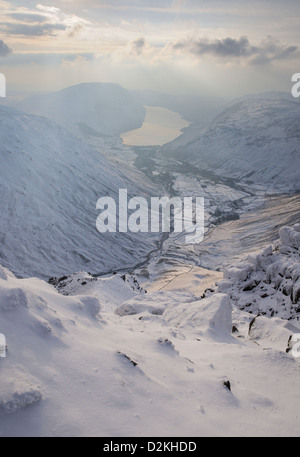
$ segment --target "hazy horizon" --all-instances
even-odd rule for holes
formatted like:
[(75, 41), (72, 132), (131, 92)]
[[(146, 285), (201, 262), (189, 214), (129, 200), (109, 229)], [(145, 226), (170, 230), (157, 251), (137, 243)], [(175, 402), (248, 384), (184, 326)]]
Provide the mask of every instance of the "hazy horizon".
[(226, 2), (216, 1), (172, 0), (138, 2), (81, 0), (67, 1), (55, 0), (38, 4), (32, 1), (23, 2), (18, 0), (0, 1), (0, 31), (0, 72), (6, 75), (7, 91), (53, 91), (84, 82), (116, 82), (127, 89), (152, 90), (169, 94), (193, 94), (217, 97), (222, 96), (235, 97), (247, 94), (271, 91), (291, 91), (291, 75), (298, 72), (300, 67), (300, 37), (299, 22), (300, 4), (294, 0), (282, 1), (243, 2), (232, 0)]

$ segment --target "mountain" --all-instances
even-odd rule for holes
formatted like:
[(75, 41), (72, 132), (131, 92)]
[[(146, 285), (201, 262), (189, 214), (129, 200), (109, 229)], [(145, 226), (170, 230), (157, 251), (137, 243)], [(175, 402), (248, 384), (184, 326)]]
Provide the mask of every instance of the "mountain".
[[(61, 108), (52, 100), (49, 111), (54, 120), (0, 104), (0, 375), (0, 436), (104, 437), (187, 436), (298, 436), (300, 306), (300, 246), (299, 195), (264, 195), (264, 190), (280, 192), (297, 189), (299, 170), (299, 112), (297, 103), (284, 97), (272, 96), (243, 98), (230, 105), (203, 128), (193, 125), (177, 140), (160, 150), (144, 149), (140, 157), (146, 175), (134, 167), (136, 156), (132, 149), (123, 147), (119, 138), (101, 136), (109, 122), (120, 130), (125, 111), (134, 105), (129, 105), (117, 114), (112, 107), (117, 100), (115, 86), (110, 97), (107, 118), (100, 111), (92, 112), (94, 87), (84, 87), (91, 97), (79, 100), (80, 86), (65, 90)], [(207, 231), (200, 246), (182, 243), (183, 234), (99, 233), (96, 229), (96, 203), (101, 196), (113, 197), (117, 203), (119, 189), (128, 189), (128, 195), (148, 198), (168, 192), (176, 196), (204, 195), (207, 207), (205, 218)]]
[(0, 262), (19, 276), (36, 276), (44, 278), (55, 275), (62, 275), (83, 269), (97, 273), (130, 265), (144, 258), (149, 251), (155, 248), (158, 236), (123, 233), (99, 233), (96, 229), (96, 220), (99, 212), (96, 208), (96, 202), (102, 196), (112, 196), (117, 202), (119, 189), (128, 189), (128, 195), (137, 195), (146, 196), (154, 192), (153, 185), (137, 173), (127, 177), (111, 165), (100, 153), (48, 119), (28, 114), (9, 107), (0, 106), (1, 145), (0, 150)]
[(135, 100), (129, 92), (118, 84), (106, 83), (82, 83), (59, 91), (46, 94), (33, 95), (25, 99), (16, 105), (17, 108), (32, 114), (36, 114), (44, 116), (65, 127), (73, 133), (87, 133), (96, 137), (103, 135), (107, 136), (118, 135), (123, 132), (141, 127), (145, 117), (145, 108)]
[(300, 144), (300, 104), (291, 97), (273, 93), (250, 97), (245, 97), (230, 104), (220, 113), (212, 119), (204, 129), (196, 124), (187, 128), (179, 138), (163, 147), (162, 153), (168, 156), (174, 156), (199, 168), (212, 171), (221, 176), (241, 181), (246, 185), (258, 184), (270, 192), (277, 191), (283, 192), (299, 190)]

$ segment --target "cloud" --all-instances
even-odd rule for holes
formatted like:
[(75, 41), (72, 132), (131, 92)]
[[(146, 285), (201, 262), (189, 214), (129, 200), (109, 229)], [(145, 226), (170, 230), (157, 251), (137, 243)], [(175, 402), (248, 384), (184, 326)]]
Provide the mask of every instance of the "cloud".
[[(45, 66), (45, 65), (54, 66), (58, 66), (63, 63), (68, 62), (72, 63), (77, 61), (79, 58), (81, 61), (92, 62), (95, 58), (94, 53), (57, 53), (15, 53), (8, 57), (5, 61), (5, 66), (9, 67), (13, 67), (23, 65), (29, 65), (33, 64)], [(1, 58), (1, 52), (0, 54), (0, 60)]]
[(52, 13), (57, 14), (55, 13), (60, 13), (61, 10), (59, 8), (52, 6), (47, 6), (39, 4), (37, 4), (36, 7), (37, 9), (48, 13)]
[(1, 23), (0, 25), (5, 33), (11, 35), (30, 36), (34, 37), (47, 36), (55, 36), (55, 31), (61, 30), (65, 30), (66, 26), (62, 24), (50, 24), (48, 23), (31, 25), (22, 23)]
[(67, 31), (69, 37), (73, 38), (83, 28), (92, 24), (90, 22), (73, 14), (67, 14), (58, 8), (53, 6), (45, 6), (38, 3), (34, 8), (22, 7), (8, 11), (1, 15), (1, 20), (0, 25), (3, 32), (7, 35), (11, 35), (25, 37), (57, 36), (60, 31)]
[(298, 46), (292, 45), (281, 45), (278, 40), (270, 36), (261, 41), (260, 45), (255, 45), (251, 44), (246, 36), (242, 36), (237, 39), (229, 37), (222, 39), (218, 39), (211, 41), (205, 39), (195, 39), (176, 42), (172, 44), (172, 49), (179, 51), (188, 52), (199, 57), (207, 55), (223, 58), (226, 62), (235, 59), (245, 60), (252, 64), (265, 64), (275, 60), (287, 59), (288, 58), (293, 57), (299, 54), (299, 50)]
[(246, 56), (250, 55), (255, 51), (255, 47), (251, 46), (247, 37), (241, 37), (238, 39), (228, 37), (221, 40), (216, 40), (213, 42), (201, 41), (197, 41), (193, 44), (191, 49), (193, 53), (197, 55), (210, 54), (223, 57), (235, 57)]
[(68, 33), (68, 37), (71, 38), (72, 38), (79, 34), (80, 32), (83, 28), (82, 24), (75, 24), (70, 30)]
[(5, 44), (3, 40), (0, 40), (0, 57), (5, 57), (13, 51)]
[(47, 18), (48, 17), (42, 14), (25, 12), (10, 12), (12, 13), (7, 13), (7, 17), (8, 16), (15, 20), (28, 23), (45, 22)]
[(144, 48), (146, 43), (144, 38), (142, 37), (136, 40), (131, 43), (132, 50), (137, 54), (140, 55), (142, 53), (143, 49)]
[(288, 59), (292, 57), (296, 57), (299, 56), (299, 47), (295, 45), (281, 45), (278, 39), (269, 36), (262, 41), (257, 53), (253, 54), (250, 60), (250, 63), (255, 64), (266, 64), (273, 61), (277, 60), (281, 60)]

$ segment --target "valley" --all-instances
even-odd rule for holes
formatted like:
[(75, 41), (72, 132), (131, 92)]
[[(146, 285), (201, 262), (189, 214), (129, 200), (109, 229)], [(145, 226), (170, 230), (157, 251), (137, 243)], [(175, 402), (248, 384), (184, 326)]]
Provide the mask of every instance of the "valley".
[[(17, 107), (0, 106), (1, 135), (0, 170), (1, 221), (0, 232), (0, 331), (6, 338), (7, 352), (0, 365), (0, 436), (299, 436), (298, 412), (300, 399), (299, 357), (295, 348), (300, 330), (300, 262), (300, 196), (298, 190), (299, 153), (296, 140), (298, 130), (293, 130), (292, 140), (287, 139), (290, 115), (299, 114), (295, 106), (285, 102), (256, 102), (274, 112), (273, 121), (278, 119), (278, 105), (282, 106), (285, 121), (270, 140), (264, 141), (265, 161), (261, 147), (262, 137), (249, 139), (241, 131), (240, 104), (218, 116), (204, 133), (196, 124), (189, 126), (179, 138), (162, 146), (128, 146), (120, 139), (129, 102), (136, 114), (129, 120), (132, 130), (143, 122), (143, 109), (119, 87), (109, 85), (104, 124), (99, 126), (92, 113), (97, 111), (99, 122), (103, 113), (98, 104), (105, 86), (84, 87), (88, 100), (83, 120), (76, 94), (81, 87), (41, 97), (35, 97), (22, 102), (22, 111)], [(118, 198), (120, 189), (128, 189), (128, 197), (203, 197), (205, 203), (204, 240), (197, 244), (185, 244), (185, 233), (99, 233), (96, 228), (97, 200), (102, 197)], [(256, 111), (251, 101), (242, 105), (242, 113)], [(277, 142), (286, 149), (276, 156), (272, 148)], [(258, 149), (251, 148), (251, 161), (246, 147), (254, 141)], [(111, 119), (111, 131), (105, 135), (106, 121)], [(253, 132), (261, 121), (255, 117)], [(120, 95), (123, 106), (118, 119)]]

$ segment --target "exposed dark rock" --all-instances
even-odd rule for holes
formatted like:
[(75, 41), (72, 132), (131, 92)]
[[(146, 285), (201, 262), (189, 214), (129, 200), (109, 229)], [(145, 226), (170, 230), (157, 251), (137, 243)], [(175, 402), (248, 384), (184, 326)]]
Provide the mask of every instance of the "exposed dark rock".
[(128, 360), (134, 367), (138, 365), (137, 362), (134, 361), (128, 356), (126, 354), (119, 351), (118, 350), (118, 354), (119, 354)]
[(226, 388), (230, 391), (231, 391), (231, 385), (229, 380), (225, 381), (223, 382), (225, 383), (223, 383)]

